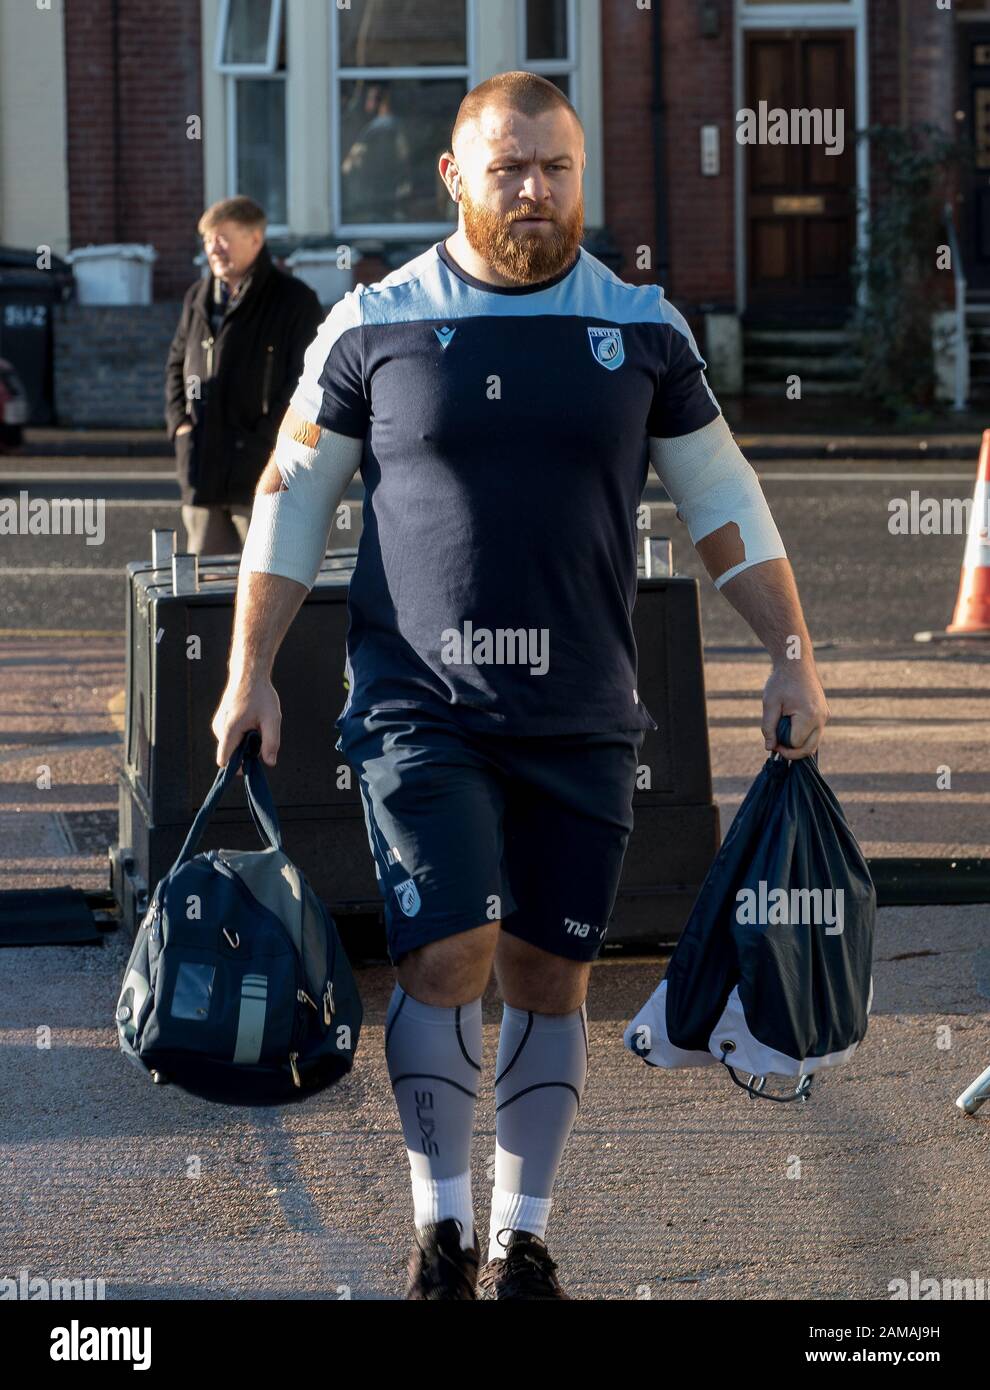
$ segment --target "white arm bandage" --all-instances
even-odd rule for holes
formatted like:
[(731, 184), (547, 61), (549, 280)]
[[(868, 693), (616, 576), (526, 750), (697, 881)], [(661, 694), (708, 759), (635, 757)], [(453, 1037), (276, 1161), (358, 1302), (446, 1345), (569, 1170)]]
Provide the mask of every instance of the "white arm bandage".
[(294, 580), (312, 589), (323, 561), (334, 517), (346, 489), (360, 466), (364, 440), (324, 430), (298, 416), (290, 405), (277, 437), (274, 458), (285, 486), (280, 492), (255, 494), (250, 525), (242, 553), (240, 571), (274, 573)]
[(786, 557), (786, 551), (753, 468), (738, 447), (722, 414), (700, 429), (676, 438), (649, 438), (650, 461), (673, 502), (717, 588), (748, 567), (770, 559)]

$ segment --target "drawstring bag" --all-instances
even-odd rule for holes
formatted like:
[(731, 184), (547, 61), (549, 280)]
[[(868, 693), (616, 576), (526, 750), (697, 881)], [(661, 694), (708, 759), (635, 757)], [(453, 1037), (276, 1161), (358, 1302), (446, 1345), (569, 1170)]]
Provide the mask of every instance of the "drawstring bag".
[[(744, 799), (702, 886), (662, 981), (624, 1032), (624, 1044), (651, 1066), (670, 1068), (721, 1065), (752, 1097), (777, 1100), (807, 1099), (813, 1072), (848, 1061), (864, 1036), (872, 997), (872, 958), (877, 896), (866, 862), (838, 802), (818, 769), (817, 754), (794, 761), (771, 755)], [(798, 1078), (794, 1093), (780, 1097), (764, 1090), (768, 1074)], [(790, 716), (780, 718), (776, 741), (790, 748)]]

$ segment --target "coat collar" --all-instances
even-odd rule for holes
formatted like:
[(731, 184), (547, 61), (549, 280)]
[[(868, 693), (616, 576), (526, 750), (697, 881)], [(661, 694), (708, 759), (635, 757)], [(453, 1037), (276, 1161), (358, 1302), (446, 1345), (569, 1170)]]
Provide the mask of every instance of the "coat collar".
[[(228, 308), (229, 313), (235, 312), (250, 296), (254, 296), (270, 275), (273, 267), (272, 259), (267, 243), (263, 243), (256, 258), (240, 288), (237, 298)], [(194, 295), (193, 306), (208, 324), (209, 320), (208, 304), (213, 293), (215, 277), (211, 274), (204, 276)]]

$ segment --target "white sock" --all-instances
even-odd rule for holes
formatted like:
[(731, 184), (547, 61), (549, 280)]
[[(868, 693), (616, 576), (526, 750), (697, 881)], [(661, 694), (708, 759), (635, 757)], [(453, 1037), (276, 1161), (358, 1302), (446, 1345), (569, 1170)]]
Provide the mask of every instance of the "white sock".
[[(509, 1237), (505, 1229), (524, 1230), (544, 1239), (553, 1198), (540, 1198), (494, 1188), (493, 1193), (490, 1223), (488, 1259), (504, 1258)], [(502, 1242), (498, 1238), (500, 1230), (504, 1232)]]
[(414, 1223), (419, 1229), (452, 1217), (461, 1222), (461, 1249), (473, 1247), (475, 1225), (474, 1221), (470, 1170), (457, 1176), (439, 1179), (427, 1179), (411, 1175), (414, 1212)]

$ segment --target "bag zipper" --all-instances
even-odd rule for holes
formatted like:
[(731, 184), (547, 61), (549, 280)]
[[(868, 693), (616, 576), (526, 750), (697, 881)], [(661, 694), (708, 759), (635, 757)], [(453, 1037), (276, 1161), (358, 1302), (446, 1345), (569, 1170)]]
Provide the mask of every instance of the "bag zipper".
[[(292, 1030), (288, 1063), (294, 1084), (297, 1088), (301, 1088), (302, 1084), (298, 1063), (302, 1042), (307, 1032), (306, 1017), (303, 1013), (301, 1025), (298, 1012)], [(318, 1007), (304, 988), (298, 987), (296, 994), (297, 1001), (306, 1004), (318, 1013)]]
[(324, 1024), (328, 1029), (331, 1025), (336, 1012), (333, 985), (333, 975), (335, 970), (338, 940), (337, 932), (330, 920), (330, 913), (321, 899), (317, 899), (323, 916), (328, 937), (332, 945), (332, 955), (327, 970), (327, 982), (322, 997)]
[[(335, 1004), (332, 979), (328, 979), (321, 999), (324, 1025), (328, 1028), (331, 1026), (335, 1012)], [(320, 1013), (319, 1007), (304, 989), (299, 988), (297, 992), (297, 1001), (307, 1003), (315, 1012)]]

